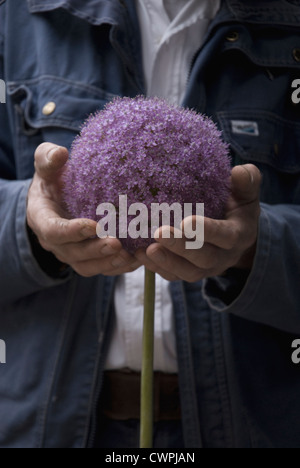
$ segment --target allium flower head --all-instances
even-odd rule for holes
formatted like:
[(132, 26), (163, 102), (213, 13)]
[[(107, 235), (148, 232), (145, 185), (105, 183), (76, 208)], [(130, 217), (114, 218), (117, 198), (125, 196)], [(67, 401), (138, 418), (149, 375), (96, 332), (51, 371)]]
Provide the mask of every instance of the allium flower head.
[[(66, 169), (65, 178), (64, 199), (71, 216), (77, 218), (87, 218), (99, 221), (100, 217), (96, 215), (97, 206), (102, 203), (111, 203), (118, 207), (120, 195), (128, 195), (128, 204), (143, 203), (150, 209), (152, 203), (181, 203), (205, 203), (205, 216), (213, 218), (223, 218), (225, 204), (229, 195), (230, 161), (228, 154), (228, 145), (222, 141), (221, 134), (214, 123), (208, 118), (193, 111), (174, 106), (161, 99), (138, 97), (133, 99), (129, 98), (116, 98), (101, 111), (91, 116), (84, 125), (81, 132), (72, 145), (71, 156)], [(130, 251), (147, 246), (154, 240), (148, 239), (125, 239), (121, 243)]]

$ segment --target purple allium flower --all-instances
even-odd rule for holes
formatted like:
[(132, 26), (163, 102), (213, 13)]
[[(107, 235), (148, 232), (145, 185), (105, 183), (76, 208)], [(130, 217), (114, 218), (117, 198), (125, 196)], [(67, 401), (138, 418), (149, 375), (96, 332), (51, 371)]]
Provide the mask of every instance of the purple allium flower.
[[(88, 218), (99, 222), (100, 216), (95, 215), (98, 205), (106, 202), (118, 207), (120, 195), (128, 195), (128, 205), (139, 202), (145, 204), (150, 209), (151, 203), (194, 203), (205, 203), (205, 216), (213, 218), (223, 218), (224, 208), (229, 195), (229, 181), (231, 169), (228, 146), (221, 138), (221, 134), (214, 123), (208, 118), (193, 111), (171, 105), (164, 100), (156, 98), (140, 98), (117, 98), (107, 105), (104, 110), (92, 115), (83, 126), (81, 133), (74, 141), (65, 175), (64, 199), (71, 216), (77, 218)], [(139, 247), (146, 247), (154, 240), (148, 239), (123, 239), (122, 243), (126, 249), (132, 252)]]

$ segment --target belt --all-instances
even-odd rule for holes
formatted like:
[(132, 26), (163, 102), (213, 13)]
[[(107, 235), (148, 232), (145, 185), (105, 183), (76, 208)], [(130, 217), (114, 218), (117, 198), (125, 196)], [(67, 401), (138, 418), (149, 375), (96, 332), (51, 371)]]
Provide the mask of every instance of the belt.
[[(140, 398), (141, 374), (134, 372), (123, 370), (125, 371), (106, 371), (104, 375), (104, 382), (101, 397), (100, 410), (107, 418), (120, 421), (133, 420), (140, 420)], [(176, 421), (181, 420), (181, 414), (179, 390), (178, 376), (159, 372), (155, 372), (154, 377), (154, 422), (167, 421)]]

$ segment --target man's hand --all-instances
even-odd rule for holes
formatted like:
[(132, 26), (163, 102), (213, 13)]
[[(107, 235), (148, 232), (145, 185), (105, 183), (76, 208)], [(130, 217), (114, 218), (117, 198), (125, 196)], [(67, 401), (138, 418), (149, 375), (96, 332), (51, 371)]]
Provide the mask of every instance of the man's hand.
[(28, 194), (27, 217), (28, 225), (36, 235), (41, 245), (44, 249), (53, 253), (59, 261), (70, 266), (81, 276), (89, 277), (101, 274), (108, 276), (113, 276), (136, 270), (141, 265), (139, 261), (124, 250), (117, 239), (95, 239), (97, 222), (85, 219), (68, 220), (62, 206), (62, 189), (63, 185), (62, 178), (64, 167), (68, 159), (68, 150), (46, 142), (37, 148), (35, 155), (35, 166), (36, 172)]
[[(227, 207), (225, 220), (216, 220), (205, 218), (204, 225), (205, 244), (201, 250), (186, 250), (185, 245), (187, 240), (184, 236), (180, 239), (174, 239), (174, 229), (169, 227), (161, 227), (156, 234), (157, 243), (150, 246), (146, 252), (141, 250), (137, 252), (136, 257), (150, 270), (159, 274), (170, 281), (183, 280), (189, 282), (196, 282), (205, 278), (218, 276), (225, 273), (229, 268), (238, 268), (251, 270), (255, 256), (260, 212), (260, 204), (259, 199), (261, 180), (261, 173), (254, 165), (236, 166), (232, 171), (231, 186), (231, 194)], [(191, 219), (186, 219), (182, 225), (182, 229), (185, 222), (191, 222)], [(197, 217), (193, 217), (194, 224)]]

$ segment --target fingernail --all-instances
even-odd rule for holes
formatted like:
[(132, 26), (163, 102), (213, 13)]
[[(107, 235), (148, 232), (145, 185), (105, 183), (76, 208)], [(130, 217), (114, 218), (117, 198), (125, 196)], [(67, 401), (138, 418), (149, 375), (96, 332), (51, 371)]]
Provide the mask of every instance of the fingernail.
[(174, 247), (176, 243), (176, 239), (173, 237), (169, 237), (171, 238), (163, 238), (162, 240), (164, 245), (165, 245), (169, 247)]
[(101, 252), (102, 254), (107, 256), (116, 254), (118, 252), (109, 245), (105, 245), (101, 250)]
[(250, 181), (251, 185), (254, 185), (254, 177), (252, 172), (245, 166), (243, 166), (244, 168), (247, 172), (250, 178)]
[[(160, 240), (163, 244), (171, 247), (175, 245), (176, 241), (172, 229), (169, 227), (163, 227), (160, 232), (160, 234), (160, 236), (154, 238), (157, 240)], [(158, 230), (155, 234), (159, 233), (159, 231)]]
[(82, 233), (83, 237), (87, 237), (85, 238), (91, 237), (95, 235), (95, 229), (90, 226), (85, 226), (81, 231), (81, 235)]
[(166, 262), (166, 255), (164, 251), (160, 249), (158, 249), (151, 253), (151, 258), (157, 263), (162, 263)]
[(154, 234), (154, 238), (155, 240), (159, 240), (160, 238), (160, 229), (157, 229)]
[(123, 259), (119, 258), (118, 258), (111, 260), (111, 264), (114, 268), (118, 268), (126, 265), (126, 263)]
[(55, 154), (59, 147), (58, 146), (50, 150), (47, 154), (47, 156), (46, 156), (48, 161), (51, 162), (52, 162), (53, 158), (54, 153)]
[(132, 272), (136, 270), (141, 267), (141, 263), (136, 261), (137, 262), (134, 262), (130, 264), (128, 264), (128, 268), (129, 272)]

